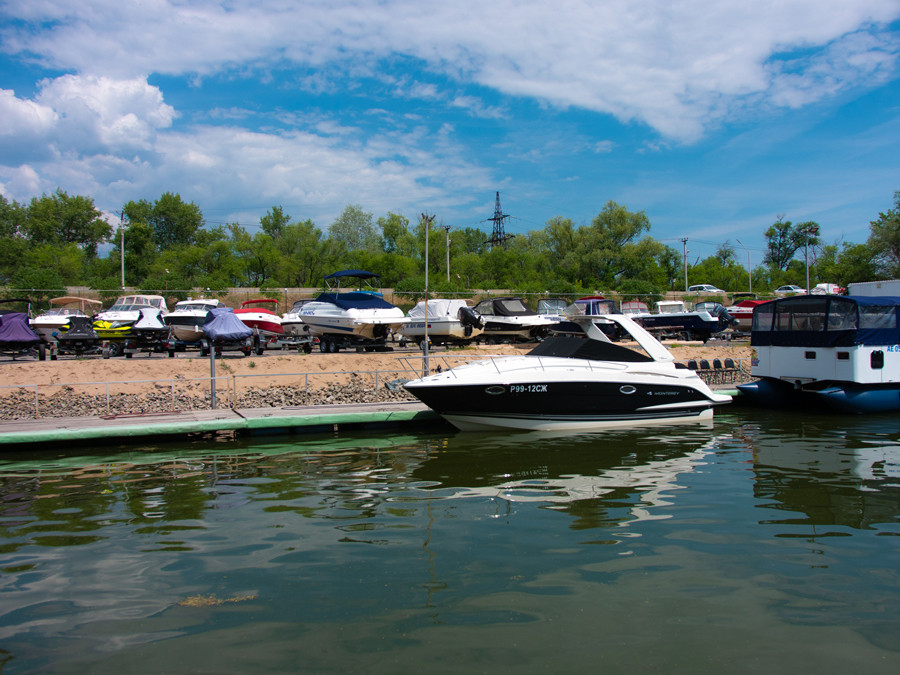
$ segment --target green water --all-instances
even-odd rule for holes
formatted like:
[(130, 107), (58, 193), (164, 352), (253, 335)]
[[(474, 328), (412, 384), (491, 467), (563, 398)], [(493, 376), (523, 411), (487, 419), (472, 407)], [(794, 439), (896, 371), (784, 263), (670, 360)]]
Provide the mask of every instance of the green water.
[(718, 415), (714, 424), (580, 435), (439, 433), (271, 437), (262, 440), (101, 449), (93, 452), (0, 455), (0, 669), (4, 673), (283, 673), (636, 673), (900, 672), (900, 420), (895, 416), (850, 419), (767, 414), (739, 409)]

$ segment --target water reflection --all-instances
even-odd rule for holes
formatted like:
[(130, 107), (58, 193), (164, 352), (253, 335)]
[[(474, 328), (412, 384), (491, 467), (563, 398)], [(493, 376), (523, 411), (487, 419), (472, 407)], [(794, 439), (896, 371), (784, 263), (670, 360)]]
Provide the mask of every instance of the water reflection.
[(785, 416), (766, 420), (765, 424), (743, 424), (738, 434), (753, 452), (755, 480), (753, 494), (762, 501), (761, 506), (790, 514), (764, 522), (818, 526), (834, 525), (859, 530), (897, 522), (900, 481), (900, 421), (895, 416), (871, 418), (850, 417), (837, 423), (832, 419)]
[[(412, 672), (443, 652), (461, 669), (578, 670), (600, 650), (624, 671), (657, 654), (659, 669), (675, 664), (694, 670), (696, 654), (711, 650), (714, 664), (730, 663), (748, 635), (767, 643), (782, 661), (753, 661), (776, 669), (791, 652), (796, 662), (850, 665), (820, 644), (853, 643), (856, 660), (878, 668), (895, 660), (900, 643), (884, 625), (900, 619), (896, 545), (897, 524), (899, 421), (888, 418), (842, 421), (751, 413), (720, 415), (713, 427), (688, 426), (575, 435), (418, 433), (269, 438), (232, 443), (204, 442), (104, 451), (91, 456), (60, 452), (0, 456), (0, 641), (19, 670), (172, 670), (290, 669), (300, 662), (311, 671)], [(824, 641), (810, 626), (833, 630)], [(635, 640), (651, 648), (634, 651)]]

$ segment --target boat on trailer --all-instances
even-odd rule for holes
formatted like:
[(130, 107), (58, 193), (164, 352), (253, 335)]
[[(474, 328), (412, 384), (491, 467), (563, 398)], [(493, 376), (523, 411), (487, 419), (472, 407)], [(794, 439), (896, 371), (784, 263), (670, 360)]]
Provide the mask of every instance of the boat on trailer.
[(712, 336), (724, 331), (732, 325), (733, 320), (724, 308), (716, 303), (719, 308), (712, 313), (704, 308), (692, 311), (687, 309), (684, 302), (679, 300), (661, 301), (657, 303), (657, 312), (652, 314), (639, 316), (635, 319), (646, 329), (664, 338), (672, 338), (690, 340), (702, 340), (705, 344)]
[(226, 307), (219, 299), (209, 298), (189, 299), (177, 302), (173, 311), (164, 317), (164, 323), (171, 328), (172, 336), (177, 341), (187, 343), (198, 343), (203, 336), (202, 327), (208, 319), (211, 310)]
[[(362, 270), (343, 270), (324, 277), (326, 291), (300, 308), (300, 318), (307, 327), (309, 335), (319, 338), (320, 351), (335, 352), (345, 347), (356, 346), (369, 350), (386, 349), (386, 339), (409, 321), (401, 309), (385, 301), (381, 293), (371, 286), (371, 281), (380, 279), (380, 275)], [(365, 290), (341, 290), (341, 284), (349, 279), (355, 279), (368, 285)]]
[(64, 296), (49, 299), (50, 308), (30, 320), (31, 328), (48, 344), (55, 342), (59, 334), (69, 328), (71, 317), (91, 318), (95, 310), (100, 310), (101, 302), (96, 300), (75, 296)]
[(845, 413), (874, 413), (900, 410), (900, 297), (888, 296), (876, 297), (821, 295), (803, 295), (774, 300), (754, 308), (751, 343), (757, 355), (752, 364), (751, 373), (758, 381), (737, 386), (743, 402), (764, 407), (790, 408), (799, 406)]
[(561, 320), (555, 315), (537, 313), (529, 309), (523, 299), (516, 297), (498, 297), (483, 300), (476, 305), (474, 309), (485, 321), (483, 338), (488, 342), (508, 342), (541, 340), (549, 334), (551, 328)]
[(235, 316), (256, 333), (262, 343), (277, 339), (283, 334), (282, 317), (276, 312), (278, 301), (270, 298), (257, 298), (242, 302), (240, 308), (233, 310)]
[(463, 299), (431, 299), (419, 302), (406, 314), (409, 321), (401, 327), (400, 332), (404, 339), (414, 341), (421, 347), (426, 339), (433, 344), (465, 344), (475, 339), (484, 332), (484, 320)]
[(615, 323), (638, 344), (638, 350), (614, 344), (597, 325), (595, 316), (579, 318), (585, 337), (550, 336), (526, 355), (495, 357), (472, 362), (406, 383), (405, 388), (460, 430), (591, 430), (612, 427), (694, 422), (711, 419), (713, 406), (731, 402), (731, 396), (713, 392), (694, 371), (677, 365), (669, 351), (647, 331), (623, 314), (607, 314), (603, 318)]

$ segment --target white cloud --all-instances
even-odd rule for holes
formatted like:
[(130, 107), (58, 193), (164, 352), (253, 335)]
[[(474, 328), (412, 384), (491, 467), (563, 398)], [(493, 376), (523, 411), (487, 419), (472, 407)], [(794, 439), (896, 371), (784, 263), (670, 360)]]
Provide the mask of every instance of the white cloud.
[[(584, 2), (580, 0), (500, 0), (490, 3), (473, 0), (423, 6), (420, 0), (308, 0), (300, 4), (263, 0), (122, 3), (117, 0), (45, 0), (40, 3), (21, 3), (10, 9), (11, 16), (34, 23), (26, 30), (5, 29), (2, 42), (7, 53), (32, 53), (54, 67), (122, 79), (154, 73), (185, 75), (294, 64), (334, 72), (336, 66), (358, 77), (370, 76), (379, 58), (412, 57), (461, 82), (474, 82), (514, 96), (532, 97), (562, 107), (575, 106), (614, 115), (624, 121), (640, 120), (672, 139), (693, 140), (729, 114), (766, 98), (779, 105), (803, 105), (851, 85), (859, 86), (895, 67), (898, 51), (896, 42), (886, 36), (887, 24), (900, 16), (900, 4), (893, 0), (760, 0), (685, 0), (674, 5), (670, 0)], [(773, 65), (772, 56), (797, 49), (810, 50), (813, 58), (793, 61), (791, 73)], [(311, 73), (305, 82), (327, 92), (334, 79)]]

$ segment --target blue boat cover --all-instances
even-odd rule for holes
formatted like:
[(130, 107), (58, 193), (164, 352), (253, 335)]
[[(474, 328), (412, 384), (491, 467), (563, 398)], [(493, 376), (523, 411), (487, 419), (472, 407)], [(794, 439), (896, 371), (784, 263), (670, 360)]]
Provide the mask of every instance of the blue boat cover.
[(346, 293), (322, 293), (316, 299), (317, 301), (331, 303), (343, 309), (393, 309), (395, 306), (382, 299), (382, 298), (367, 292), (348, 292)]
[(900, 345), (900, 297), (890, 296), (871, 297), (859, 296), (808, 295), (778, 299), (757, 306), (754, 310), (751, 342), (752, 346), (850, 347), (857, 345), (889, 346)]
[(224, 307), (212, 309), (209, 313), (205, 322), (202, 327), (203, 332), (212, 340), (233, 341), (242, 340), (253, 335), (253, 331), (236, 316), (231, 308)]
[(8, 312), (0, 316), (0, 344), (36, 344), (41, 342), (41, 338), (32, 330), (28, 324), (28, 318), (26, 314), (22, 312)]
[(344, 270), (323, 277), (327, 280), (332, 279), (337, 279), (347, 277), (354, 277), (363, 279), (380, 278), (379, 274), (369, 272), (361, 270)]

